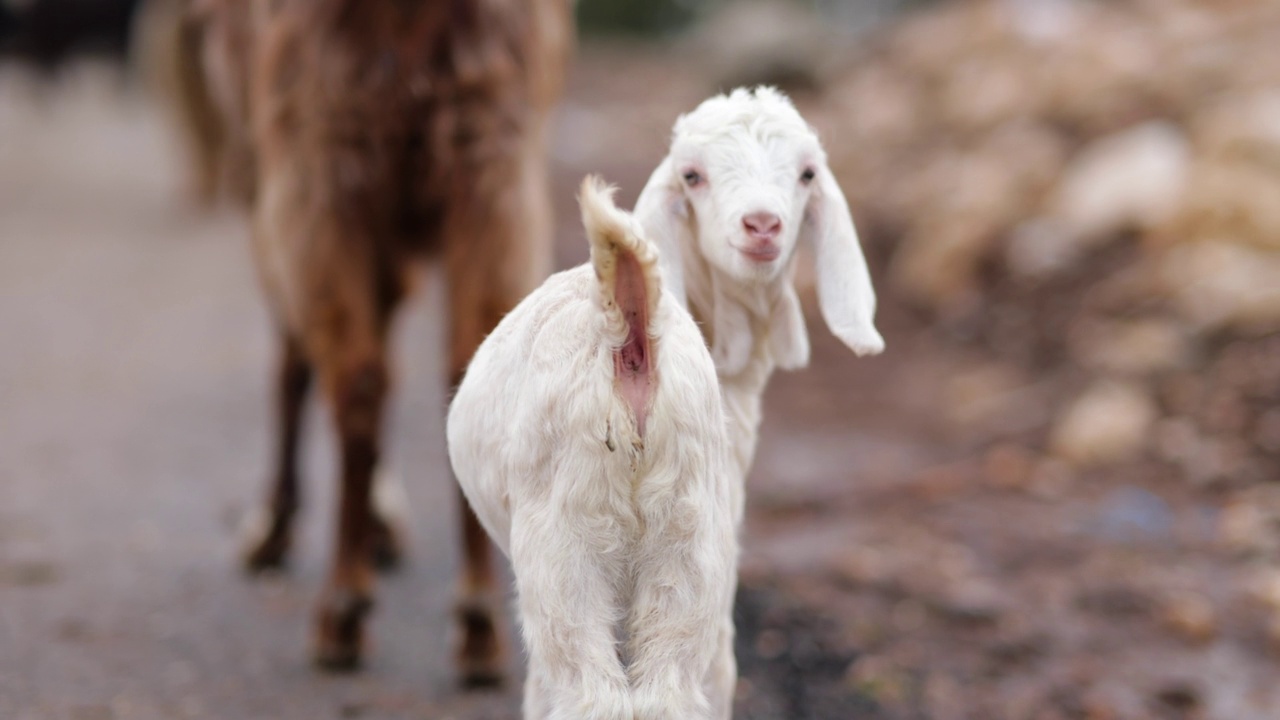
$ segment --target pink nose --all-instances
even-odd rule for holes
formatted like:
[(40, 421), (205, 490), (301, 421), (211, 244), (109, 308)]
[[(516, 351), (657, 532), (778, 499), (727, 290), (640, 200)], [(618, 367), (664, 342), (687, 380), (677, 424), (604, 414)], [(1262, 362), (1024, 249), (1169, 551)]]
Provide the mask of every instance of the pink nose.
[(779, 217), (770, 212), (754, 212), (744, 216), (743, 223), (748, 235), (754, 238), (762, 240), (771, 240), (779, 235), (781, 228), (781, 221)]

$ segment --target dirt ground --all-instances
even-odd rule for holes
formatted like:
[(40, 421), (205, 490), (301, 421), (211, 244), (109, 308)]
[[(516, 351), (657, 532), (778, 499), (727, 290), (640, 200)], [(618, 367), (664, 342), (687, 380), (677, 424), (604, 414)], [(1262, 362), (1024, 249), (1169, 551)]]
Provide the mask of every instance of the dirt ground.
[[(306, 628), (329, 548), (332, 448), (320, 414), (312, 412), (301, 553), (288, 575), (253, 581), (238, 575), (234, 558), (236, 520), (260, 494), (265, 465), (270, 333), (251, 269), (241, 220), (231, 211), (203, 215), (184, 204), (180, 163), (161, 122), (133, 90), (120, 91), (108, 70), (82, 66), (51, 91), (13, 74), (0, 75), (0, 718), (27, 720), (421, 718), (516, 718), (518, 692), (462, 695), (451, 684), (447, 635), (454, 554), (453, 493), (446, 480), (436, 282), (402, 320), (391, 454), (414, 506), (411, 563), (380, 585), (369, 667), (357, 676), (319, 675), (306, 661)], [(739, 718), (752, 720), (1158, 718), (1261, 720), (1280, 718), (1280, 667), (1267, 639), (1265, 614), (1238, 590), (1269, 569), (1267, 552), (1242, 555), (1222, 543), (1223, 525), (1246, 493), (1274, 492), (1274, 463), (1248, 488), (1192, 487), (1150, 460), (1087, 475), (1031, 466), (1019, 445), (990, 445), (993, 425), (1009, 437), (1043, 428), (1051, 401), (1074, 382), (1069, 375), (1015, 376), (988, 342), (939, 329), (882, 289), (878, 321), (889, 351), (879, 358), (856, 360), (811, 316), (812, 368), (773, 380), (749, 496), (739, 618)], [(588, 170), (619, 183), (629, 204), (662, 153), (670, 122), (714, 89), (670, 58), (585, 48), (554, 131), (561, 268), (586, 258), (571, 191)], [(1240, 351), (1276, 357), (1276, 339), (1262, 338)], [(1015, 387), (1000, 404), (983, 403), (991, 383)], [(880, 278), (887, 258), (872, 247), (873, 274)]]

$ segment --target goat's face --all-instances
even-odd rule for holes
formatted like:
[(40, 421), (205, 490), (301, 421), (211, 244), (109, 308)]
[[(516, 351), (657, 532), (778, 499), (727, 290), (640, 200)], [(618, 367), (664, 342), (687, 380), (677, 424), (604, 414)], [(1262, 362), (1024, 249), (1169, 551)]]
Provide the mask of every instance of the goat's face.
[[(772, 352), (780, 367), (799, 366), (808, 361), (808, 346), (789, 270), (798, 241), (809, 241), (814, 253), (819, 302), (830, 330), (859, 355), (879, 353), (885, 344), (874, 326), (875, 296), (847, 203), (829, 168), (818, 138), (785, 96), (768, 87), (713, 97), (676, 122), (670, 154), (654, 172), (636, 204), (636, 216), (662, 249), (665, 283), (682, 302), (687, 302), (683, 264), (696, 252), (719, 276), (714, 281), (721, 289), (695, 288), (701, 294), (724, 291), (723, 280), (746, 286), (766, 284), (776, 291), (767, 294), (793, 306), (775, 314), (790, 319), (788, 331), (771, 322), (771, 339), (780, 343)], [(717, 361), (720, 368), (735, 368), (745, 362), (743, 351), (725, 351)], [(727, 320), (715, 334), (717, 346), (735, 333)], [(689, 282), (706, 282), (690, 275)]]
[(705, 258), (724, 272), (743, 281), (772, 280), (779, 275), (792, 256), (819, 169), (825, 165), (825, 157), (816, 136), (786, 98), (767, 88), (753, 91), (742, 90), (708, 100), (677, 122), (669, 160), (674, 185), (686, 201), (698, 248)]

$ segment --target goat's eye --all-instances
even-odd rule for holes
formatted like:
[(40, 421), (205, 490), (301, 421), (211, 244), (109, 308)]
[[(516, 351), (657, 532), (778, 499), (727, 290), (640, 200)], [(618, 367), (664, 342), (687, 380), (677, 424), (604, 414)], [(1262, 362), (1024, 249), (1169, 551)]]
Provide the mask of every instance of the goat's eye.
[(696, 170), (689, 170), (684, 173), (683, 177), (686, 183), (691, 187), (697, 186), (704, 181), (702, 177)]
[(801, 173), (800, 180), (803, 184), (807, 185), (813, 181), (816, 174), (814, 168), (807, 168)]

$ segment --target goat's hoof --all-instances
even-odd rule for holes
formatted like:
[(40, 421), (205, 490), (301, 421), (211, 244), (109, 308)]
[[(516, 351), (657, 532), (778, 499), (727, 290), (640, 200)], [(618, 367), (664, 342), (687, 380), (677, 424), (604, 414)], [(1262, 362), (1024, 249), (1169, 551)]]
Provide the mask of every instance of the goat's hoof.
[(346, 590), (329, 589), (321, 601), (316, 620), (316, 634), (313, 658), (316, 665), (325, 670), (339, 672), (356, 670), (361, 666), (364, 631), (364, 620), (372, 608), (372, 601), (368, 596)]
[(287, 521), (265, 510), (257, 509), (247, 517), (241, 528), (242, 562), (245, 571), (251, 574), (281, 569), (286, 565), (290, 542)]
[(492, 608), (486, 602), (461, 602), (457, 610), (462, 634), (462, 639), (457, 658), (461, 686), (469, 689), (492, 688), (500, 687), (505, 682), (505, 651), (497, 630)]
[(376, 569), (384, 572), (397, 569), (402, 565), (405, 553), (409, 508), (407, 496), (397, 476), (380, 468), (377, 474), (373, 491), (373, 516), (371, 545), (372, 551), (371, 561)]
[(374, 567), (379, 571), (388, 572), (396, 570), (402, 566), (404, 557), (404, 534), (397, 522), (385, 520), (381, 517), (375, 517), (372, 529), (371, 550), (371, 560)]

